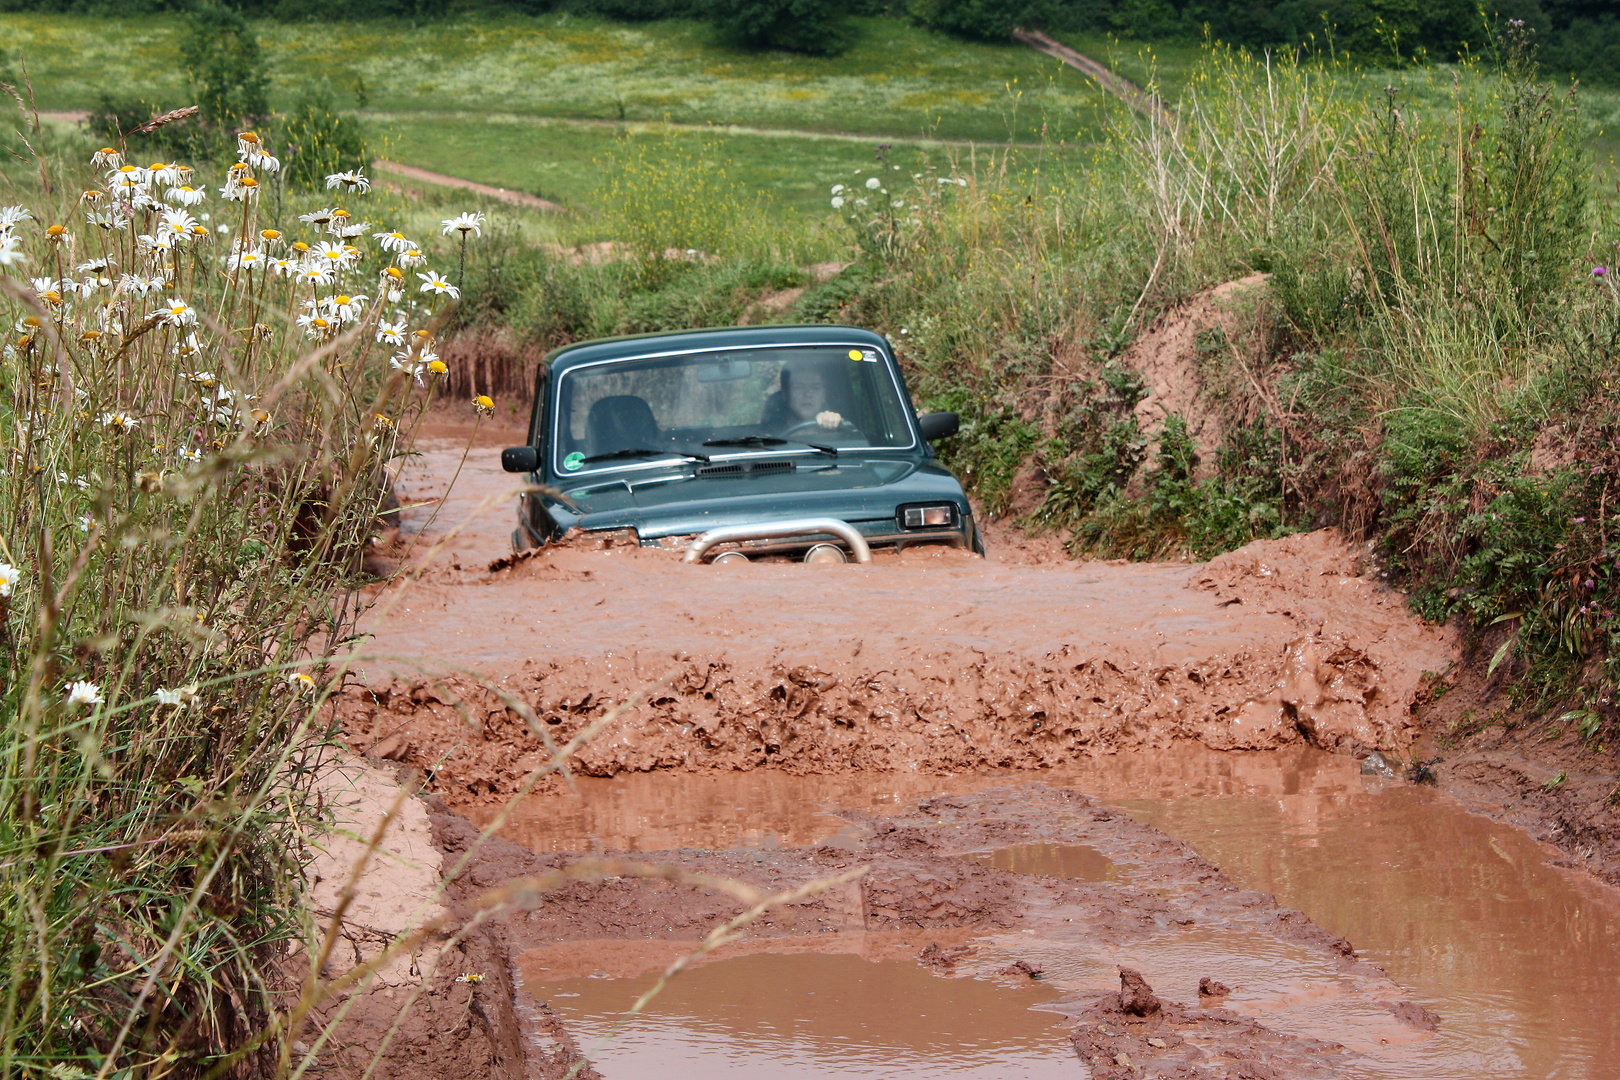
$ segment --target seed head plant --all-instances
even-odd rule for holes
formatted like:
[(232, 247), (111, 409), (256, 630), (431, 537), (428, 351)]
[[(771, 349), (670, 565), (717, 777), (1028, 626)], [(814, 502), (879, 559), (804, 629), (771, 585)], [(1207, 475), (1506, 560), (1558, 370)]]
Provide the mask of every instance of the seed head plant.
[(0, 205), (0, 900), (0, 1075), (201, 1075), (249, 1068), (253, 1047), (275, 1048), (285, 1005), (277, 963), (305, 932), (300, 913), (302, 843), (321, 818), (311, 789), (327, 734), (324, 705), (345, 674), (341, 657), (360, 608), (361, 554), (378, 528), (389, 477), (446, 370), (435, 335), (457, 293), (405, 234), (363, 220), (369, 180), (357, 169), (326, 177), (333, 204), (281, 223), (262, 198), (282, 159), (255, 131), (240, 131), (233, 160), (208, 176), (179, 161), (132, 161), (122, 146), (103, 147), (70, 178)]

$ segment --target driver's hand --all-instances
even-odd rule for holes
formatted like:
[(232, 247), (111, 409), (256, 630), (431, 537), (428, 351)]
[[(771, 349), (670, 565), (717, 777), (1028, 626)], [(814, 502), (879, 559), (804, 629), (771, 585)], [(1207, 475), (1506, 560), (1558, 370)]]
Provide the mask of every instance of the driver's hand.
[(815, 418), (818, 426), (825, 430), (832, 431), (837, 429), (842, 423), (842, 416), (836, 411), (827, 410), (818, 413)]

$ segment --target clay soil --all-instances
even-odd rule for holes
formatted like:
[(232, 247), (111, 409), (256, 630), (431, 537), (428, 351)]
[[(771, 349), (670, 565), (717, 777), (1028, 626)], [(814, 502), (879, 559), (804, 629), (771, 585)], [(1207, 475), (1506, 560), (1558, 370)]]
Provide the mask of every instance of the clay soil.
[[(579, 773), (607, 778), (627, 771), (774, 769), (797, 773), (1030, 769), (1030, 784), (938, 799), (887, 817), (832, 808), (848, 824), (835, 846), (637, 853), (635, 860), (777, 888), (865, 866), (860, 880), (764, 916), (735, 949), (814, 950), (855, 933), (877, 951), (912, 957), (944, 974), (1027, 979), (1039, 966), (982, 945), (987, 936), (1029, 930), (1107, 949), (1179, 926), (1241, 931), (1321, 957), (1361, 1019), (1337, 1033), (1271, 1028), (1226, 1010), (1187, 973), (1186, 985), (1150, 987), (1124, 971), (1120, 991), (1064, 998), (1076, 1054), (1097, 1076), (1306, 1077), (1353, 1074), (1360, 1047), (1416, 1040), (1435, 1018), (1346, 943), (1260, 893), (1241, 891), (1188, 847), (1100, 805), (1084, 792), (1039, 783), (1041, 770), (1083, 757), (1197, 741), (1217, 750), (1314, 746), (1360, 757), (1376, 749), (1401, 762), (1433, 743), (1435, 688), (1462, 652), (1448, 632), (1420, 624), (1338, 536), (1326, 531), (1258, 543), (1200, 565), (1071, 563), (1056, 544), (992, 529), (989, 560), (929, 548), (859, 566), (686, 566), (673, 552), (577, 541), (512, 559), (507, 542), (515, 483), (493, 467), (493, 450), (523, 433), (483, 429), (432, 530), (418, 534), (463, 454), (469, 432), (445, 425), (400, 480), (403, 528), (373, 553), (373, 566), (417, 573), (377, 588), (364, 660), (338, 704), (344, 738), (357, 754), (424, 787), (434, 875), (462, 862), (442, 897), (446, 926), (473, 925), (430, 946), (444, 960), (426, 977), (416, 968), (356, 999), (331, 1067), (359, 1075), (414, 984), (428, 986), (374, 1076), (561, 1076), (577, 1063), (577, 1048), (524, 972), (607, 965), (623, 976), (663, 969), (741, 905), (709, 890), (619, 875), (569, 883), (517, 911), (475, 920), (490, 893), (571, 863), (571, 853), (535, 853), (472, 826), (518, 792), (555, 746), (633, 700), (571, 763)], [(1129, 870), (1116, 881), (1090, 882), (1018, 874), (961, 858), (965, 852), (1035, 842), (1087, 845)], [(1458, 759), (1441, 775), (1490, 801), (1527, 783)], [(1614, 850), (1574, 828), (1592, 869), (1613, 866)], [(452, 536), (448, 529), (483, 504), (485, 512)], [(559, 790), (549, 778), (528, 799)]]

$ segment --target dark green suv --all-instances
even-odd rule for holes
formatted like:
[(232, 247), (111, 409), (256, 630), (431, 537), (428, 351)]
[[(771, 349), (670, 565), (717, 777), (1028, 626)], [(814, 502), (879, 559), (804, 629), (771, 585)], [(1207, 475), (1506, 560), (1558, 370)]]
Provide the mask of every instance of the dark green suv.
[(957, 479), (936, 460), (929, 443), (957, 430), (955, 413), (916, 414), (887, 340), (868, 331), (838, 325), (722, 329), (610, 339), (555, 350), (538, 368), (528, 445), (503, 450), (502, 465), (557, 493), (524, 495), (512, 543), (519, 550), (547, 543), (571, 531), (633, 534), (645, 546), (682, 546), (689, 561), (781, 555), (815, 561), (869, 561), (872, 547), (941, 543), (984, 553), (969, 504)]

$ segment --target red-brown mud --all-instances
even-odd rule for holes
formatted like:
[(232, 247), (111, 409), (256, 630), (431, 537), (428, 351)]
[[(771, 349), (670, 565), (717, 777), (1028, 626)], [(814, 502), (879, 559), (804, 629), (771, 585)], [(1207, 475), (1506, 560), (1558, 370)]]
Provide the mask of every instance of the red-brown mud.
[[(481, 820), (546, 758), (540, 732), (559, 743), (638, 692), (646, 696), (574, 759), (578, 772), (599, 778), (653, 770), (876, 777), (1042, 768), (1052, 777), (1100, 754), (1198, 743), (1220, 750), (1410, 751), (1422, 730), (1414, 711), (1457, 652), (1449, 635), (1413, 620), (1400, 597), (1361, 574), (1358, 556), (1329, 531), (1255, 544), (1201, 566), (1070, 563), (1056, 547), (992, 530), (990, 560), (925, 549), (863, 567), (756, 562), (738, 567), (684, 566), (673, 552), (583, 543), (507, 559), (515, 481), (490, 468), (491, 450), (522, 434), (485, 428), (432, 530), (417, 536), (467, 445), (447, 438), (423, 442), (421, 461), (401, 478), (402, 530), (377, 556), (419, 566), (421, 580), (380, 590), (365, 658), (338, 709), (350, 745), (425, 776), (443, 866), (466, 853)], [(1077, 1054), (1097, 1076), (1282, 1077), (1431, 1074), (1432, 1014), (1342, 940), (1263, 893), (1241, 889), (1188, 846), (1077, 791), (1020, 781), (1017, 786), (883, 806), (837, 803), (823, 843), (743, 847), (717, 826), (714, 847), (659, 850), (620, 829), (637, 858), (777, 888), (862, 865), (871, 869), (861, 881), (767, 915), (727, 955), (829, 953), (918, 962), (940, 974), (1056, 986)], [(737, 904), (689, 886), (618, 879), (574, 883), (469, 938), (466, 962), (505, 974), (487, 984), (434, 986), (434, 1020), (415, 1024), (389, 1075), (513, 1073), (516, 1046), (529, 1075), (559, 1075), (579, 1051), (544, 998), (548, 987), (585, 976), (644, 979), (686, 952)], [(447, 907), (465, 914), (485, 891), (572, 860), (571, 853), (493, 839), (449, 885)], [(1147, 1010), (1120, 1000), (1119, 968), (1139, 970), (1161, 1007)], [(478, 1003), (487, 1029), (440, 1023)], [(481, 503), (494, 507), (452, 536), (447, 531)]]
[[(1307, 741), (1326, 748), (1403, 750), (1416, 734), (1409, 707), (1425, 673), (1445, 667), (1449, 641), (1407, 614), (1398, 595), (1356, 574), (1357, 557), (1329, 531), (1258, 543), (1202, 565), (1006, 564), (945, 549), (920, 549), (868, 566), (811, 567), (800, 564), (684, 565), (672, 551), (563, 545), (493, 571), (506, 521), (457, 537), (436, 566), (406, 592), (382, 594), (359, 684), (348, 689), (341, 715), (351, 745), (432, 773), (431, 788), (459, 806), (507, 797), (544, 756), (544, 745), (517, 705), (526, 705), (559, 742), (640, 690), (648, 700), (578, 754), (577, 769), (591, 776), (661, 768), (778, 768), (798, 772), (1051, 767), (1079, 756), (1194, 739), (1214, 748), (1267, 748)], [(462, 472), (463, 505), (511, 484), (481, 461)], [(425, 463), (436, 473), (451, 467), (458, 449), (432, 449)], [(408, 475), (402, 485), (409, 504), (420, 487)]]
[[(1422, 1039), (1391, 1007), (1410, 1000), (1379, 968), (1356, 957), (1354, 948), (1262, 893), (1240, 890), (1190, 848), (1078, 792), (1029, 784), (932, 799), (907, 812), (884, 816), (858, 810), (837, 811), (851, 826), (834, 845), (776, 849), (678, 850), (640, 854), (649, 862), (740, 879), (761, 888), (778, 889), (860, 865), (871, 869), (848, 887), (768, 914), (729, 953), (857, 952), (869, 958), (914, 956), (945, 975), (1024, 979), (1054, 971), (1052, 983), (1066, 995), (1046, 1007), (1085, 1019), (1087, 1045), (1129, 1054), (1137, 1033), (1106, 1022), (1110, 993), (1097, 977), (1123, 950), (1144, 957), (1162, 988), (1196, 1002), (1199, 971), (1185, 967), (1188, 955), (1215, 961), (1226, 949), (1270, 949), (1266, 1008), (1278, 1027), (1212, 1007), (1168, 1012), (1157, 1030), (1175, 1027), (1215, 1058), (1232, 1062), (1284, 1062), (1304, 1071), (1277, 1075), (1349, 1075), (1398, 1069), (1402, 1048)], [(687, 950), (716, 922), (739, 910), (736, 902), (682, 884), (657, 888), (631, 878), (571, 882), (531, 911), (514, 914), (499, 923), (527, 991), (541, 997), (546, 985), (590, 974), (628, 979), (661, 969)], [(1093, 848), (1120, 868), (1115, 880), (1098, 881), (1016, 873), (961, 857), (968, 852), (999, 846), (1060, 843)], [(451, 907), (474, 905), (488, 889), (568, 863), (568, 853), (540, 854), (500, 839), (488, 842), (448, 890)], [(461, 857), (478, 830), (439, 803), (432, 824), (447, 859)], [(1287, 1030), (1328, 1028), (1353, 1045)], [(1244, 1076), (1242, 1070), (1188, 1075)]]

